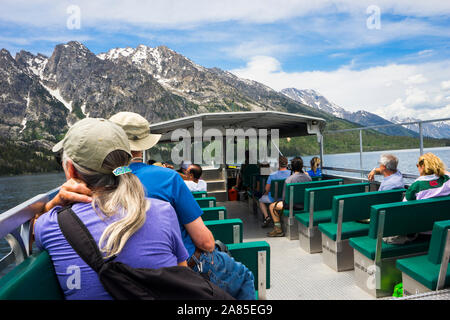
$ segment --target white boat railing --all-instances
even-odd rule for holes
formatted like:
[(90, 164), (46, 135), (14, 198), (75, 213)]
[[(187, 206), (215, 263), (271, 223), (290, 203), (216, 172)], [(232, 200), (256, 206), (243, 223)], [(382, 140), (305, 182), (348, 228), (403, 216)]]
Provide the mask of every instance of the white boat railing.
[(27, 257), (32, 254), (31, 239), (32, 230), (31, 229), (31, 220), (38, 214), (42, 213), (45, 204), (57, 194), (59, 187), (46, 193), (37, 195), (34, 197), (0, 214), (0, 239), (5, 239), (10, 247), (10, 252), (0, 259), (0, 273), (12, 264), (18, 265)]
[[(423, 125), (427, 123), (439, 122), (450, 121), (450, 118), (442, 118), (438, 119), (408, 122), (396, 123), (381, 125), (377, 125), (354, 128), (327, 131), (323, 134), (330, 135), (328, 134), (343, 133), (348, 132), (359, 131), (359, 143), (360, 165), (359, 171), (361, 174), (361, 178), (364, 178), (364, 174), (371, 171), (364, 170), (363, 161), (363, 141), (362, 132), (365, 130), (369, 130), (385, 128), (390, 127), (401, 127), (414, 125), (418, 125), (419, 143), (419, 151), (422, 156), (424, 152), (424, 144), (423, 142), (424, 138)], [(323, 159), (324, 154), (323, 149), (324, 139), (324, 135), (322, 135), (320, 143), (320, 152), (321, 164), (324, 164)], [(352, 169), (336, 168), (336, 171), (355, 172), (357, 171), (347, 171), (350, 170), (355, 170), (357, 169)], [(417, 178), (417, 176), (412, 175), (404, 175), (405, 179), (409, 176), (413, 179)], [(323, 169), (327, 168), (324, 165)], [(414, 132), (414, 130), (408, 129)], [(450, 139), (450, 137), (447, 138)]]

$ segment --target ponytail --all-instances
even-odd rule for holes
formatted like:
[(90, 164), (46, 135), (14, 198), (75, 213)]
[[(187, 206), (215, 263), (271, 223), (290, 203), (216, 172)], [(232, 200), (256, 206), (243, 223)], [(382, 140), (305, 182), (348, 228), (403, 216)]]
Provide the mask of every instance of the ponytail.
[[(145, 197), (144, 189), (138, 178), (134, 174), (130, 173), (124, 174), (117, 176), (111, 173), (107, 174), (96, 172), (81, 166), (75, 163), (71, 160), (77, 172), (78, 177), (86, 183), (89, 188), (93, 191), (93, 199), (92, 204), (93, 208), (103, 220), (102, 214), (107, 217), (118, 216), (118, 220), (108, 225), (100, 237), (99, 246), (102, 252), (106, 253), (106, 258), (119, 254), (130, 237), (145, 223), (146, 213), (150, 207), (150, 203)], [(128, 165), (130, 159), (128, 154), (121, 150), (117, 150), (110, 153), (105, 159), (102, 168), (112, 171), (118, 167)], [(62, 154), (64, 166), (69, 159), (66, 154)], [(97, 212), (98, 207), (101, 212)]]

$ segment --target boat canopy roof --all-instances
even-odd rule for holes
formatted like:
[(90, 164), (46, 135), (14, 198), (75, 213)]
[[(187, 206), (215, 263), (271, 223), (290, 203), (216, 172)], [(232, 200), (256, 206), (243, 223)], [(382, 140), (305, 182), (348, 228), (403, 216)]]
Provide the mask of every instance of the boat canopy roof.
[(312, 135), (322, 135), (326, 122), (324, 119), (305, 115), (288, 113), (273, 111), (247, 111), (243, 112), (205, 113), (153, 124), (150, 125), (150, 133), (163, 134), (159, 142), (171, 142), (171, 133), (178, 129), (186, 129), (192, 132), (196, 121), (201, 121), (202, 129), (215, 128), (223, 131), (226, 129), (247, 129), (251, 128), (258, 129), (267, 129), (270, 136), (270, 129), (279, 129), (279, 138)]

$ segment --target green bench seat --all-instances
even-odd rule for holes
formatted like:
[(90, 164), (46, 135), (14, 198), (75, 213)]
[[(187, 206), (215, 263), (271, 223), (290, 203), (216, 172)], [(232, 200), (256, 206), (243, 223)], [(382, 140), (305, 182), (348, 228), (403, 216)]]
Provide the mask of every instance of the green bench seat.
[[(357, 183), (355, 184), (351, 184), (310, 188), (305, 189), (304, 204), (304, 212), (295, 215), (295, 217), (298, 221), (306, 226), (316, 226), (321, 222), (326, 222), (331, 221), (331, 216), (333, 201), (333, 197), (338, 195), (351, 194), (366, 192), (369, 190), (369, 183)], [(310, 216), (312, 216), (312, 221), (310, 221)]]
[(202, 198), (195, 198), (200, 207), (201, 208), (216, 207), (216, 198), (214, 197), (204, 197)]
[(196, 192), (192, 192), (192, 194), (194, 197), (195, 198), (204, 198), (208, 197), (207, 192), (205, 191), (194, 191)]
[(307, 252), (312, 253), (317, 253), (322, 252), (322, 235), (318, 228), (319, 223), (331, 222), (332, 213), (334, 196), (348, 194), (352, 194), (366, 192), (369, 190), (369, 183), (355, 183), (357, 184), (336, 185), (314, 188), (309, 188), (305, 189), (304, 202), (304, 212), (295, 214), (295, 218), (298, 222), (298, 228), (300, 244), (300, 247)]
[[(381, 254), (381, 259), (408, 255), (417, 253), (427, 251), (429, 246), (429, 240), (418, 240), (403, 245), (393, 244), (389, 244), (382, 241)], [(376, 256), (376, 250), (377, 240), (366, 236), (351, 238), (350, 240), (350, 244), (354, 249), (358, 251), (371, 260), (375, 260)]]
[[(345, 240), (354, 237), (359, 237), (368, 234), (369, 228), (369, 224), (362, 223), (356, 222), (346, 222), (342, 224), (341, 240)], [(332, 222), (328, 222), (326, 223), (319, 223), (318, 227), (320, 231), (333, 241), (337, 241), (337, 233), (336, 224)]]
[[(243, 238), (243, 224), (241, 219), (226, 219), (224, 220), (217, 220), (205, 221), (205, 225), (210, 229), (213, 234), (215, 239), (221, 241), (226, 244), (233, 258), (248, 267), (255, 277), (255, 288), (258, 292), (259, 298), (265, 299), (265, 289), (270, 287), (270, 245), (265, 241), (242, 242)], [(266, 253), (264, 255), (265, 261), (261, 262), (259, 254), (257, 254), (262, 251)], [(265, 273), (265, 279), (259, 279), (259, 274)]]
[(334, 196), (333, 200), (332, 209), (331, 222), (325, 223), (320, 223), (318, 227), (321, 232), (325, 234), (331, 239), (335, 241), (337, 240), (337, 232), (339, 221), (339, 215), (341, 215), (342, 234), (340, 238), (342, 240), (367, 235), (369, 230), (369, 224), (356, 222), (370, 218), (370, 209), (372, 205), (396, 202), (401, 202), (404, 196), (406, 189), (399, 189), (397, 190), (379, 191), (350, 194), (344, 195)]
[(298, 207), (302, 208), (304, 204), (305, 192), (306, 188), (322, 187), (327, 186), (338, 185), (343, 184), (343, 179), (331, 179), (329, 180), (294, 183), (290, 183), (285, 185), (286, 192), (284, 201), (288, 208), (288, 209), (283, 210), (282, 214), (283, 214), (282, 218), (283, 228), (288, 239), (293, 240), (299, 239), (298, 228), (296, 222), (294, 218), (295, 214), (298, 214), (304, 212), (303, 210), (296, 210), (297, 206)]
[(447, 239), (450, 228), (450, 220), (443, 220), (434, 223), (428, 254), (424, 255), (401, 259), (398, 259), (396, 263), (397, 268), (405, 274), (414, 280), (414, 281), (405, 280), (403, 276), (403, 286), (405, 295), (425, 292), (437, 289), (439, 275), (442, 267), (444, 267), (443, 272), (445, 271), (445, 267), (442, 263), (447, 264), (447, 267), (445, 279), (440, 289), (450, 286), (450, 268), (448, 268), (448, 256), (444, 255), (447, 244), (447, 250), (450, 250), (450, 244), (447, 243)]
[(381, 191), (359, 193), (335, 196), (333, 198), (331, 221), (318, 224), (318, 228), (322, 235), (322, 253), (323, 263), (330, 267), (334, 270), (340, 272), (354, 269), (354, 250), (349, 243), (349, 238), (359, 237), (368, 235), (369, 227), (369, 223), (360, 223), (359, 221), (370, 218), (370, 210), (372, 205), (396, 202), (401, 202), (404, 196), (405, 189)]
[[(359, 287), (377, 297), (391, 295), (394, 287), (397, 283), (401, 282), (402, 274), (396, 267), (396, 260), (409, 256), (425, 254), (428, 250), (429, 242), (426, 238), (420, 237), (415, 241), (404, 244), (388, 244), (383, 241), (384, 237), (409, 234), (430, 231), (436, 221), (449, 219), (450, 197), (437, 198), (376, 205), (371, 207), (369, 232), (367, 236), (350, 238), (349, 245), (354, 248), (355, 278)], [(379, 271), (374, 274), (365, 266), (375, 265)], [(377, 285), (367, 288), (367, 282), (374, 277)]]
[(227, 219), (223, 220), (216, 220), (204, 221), (205, 224), (212, 233), (215, 239), (221, 241), (226, 244), (239, 243), (243, 242), (243, 223), (241, 219)]
[(259, 277), (258, 279), (260, 267), (258, 260), (258, 252), (264, 251), (266, 256), (266, 262), (264, 267), (266, 276), (265, 283), (265, 288), (268, 289), (270, 288), (270, 245), (265, 241), (251, 241), (253, 242), (248, 242), (232, 244), (227, 245), (228, 249), (235, 260), (240, 262), (247, 266), (253, 274), (255, 278), (255, 289), (258, 289)]
[[(286, 184), (286, 193), (284, 201), (288, 206), (291, 202), (294, 206), (297, 205), (304, 204), (305, 198), (305, 190), (308, 188), (313, 188), (330, 186), (343, 185), (343, 179), (331, 179), (329, 180), (314, 181), (308, 182), (292, 183)], [(285, 209), (287, 210), (283, 210), (283, 215), (287, 217), (289, 216), (289, 209)], [(300, 213), (304, 210), (294, 210), (295, 213)]]
[(10, 272), (0, 279), (0, 300), (64, 300), (64, 295), (61, 289), (50, 257), (46, 251), (36, 253), (27, 258)]
[(275, 201), (282, 200), (284, 184), (285, 184), (285, 179), (273, 179), (275, 180), (271, 180), (270, 188), (270, 192), (271, 196)]
[[(318, 226), (319, 223), (327, 222), (331, 220), (332, 211), (333, 210), (329, 209), (328, 210), (324, 210), (314, 211), (313, 226)], [(308, 213), (302, 212), (304, 213), (299, 213), (295, 215), (296, 220), (306, 226), (310, 226), (310, 214)]]
[(202, 216), (202, 220), (204, 221), (217, 220), (222, 220), (227, 219), (227, 208), (222, 206), (220, 207), (202, 208), (203, 213)]

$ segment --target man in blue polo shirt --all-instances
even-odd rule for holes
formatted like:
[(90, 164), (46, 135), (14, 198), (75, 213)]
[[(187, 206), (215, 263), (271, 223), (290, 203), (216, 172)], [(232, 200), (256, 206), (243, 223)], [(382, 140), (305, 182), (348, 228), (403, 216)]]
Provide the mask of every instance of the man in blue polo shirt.
[(272, 197), (270, 190), (271, 186), (271, 180), (284, 180), (291, 175), (291, 171), (287, 169), (288, 161), (286, 157), (280, 156), (278, 161), (279, 169), (275, 172), (270, 175), (267, 181), (265, 188), (265, 192), (259, 200), (259, 206), (263, 214), (264, 218), (262, 226), (263, 228), (267, 227), (271, 220), (271, 218), (268, 212), (267, 206), (268, 206), (275, 201)]
[(171, 203), (177, 214), (184, 243), (189, 255), (188, 266), (197, 272), (209, 274), (210, 280), (239, 300), (255, 300), (254, 277), (250, 270), (241, 263), (235, 261), (225, 253), (218, 250), (215, 246), (214, 238), (210, 230), (205, 226), (201, 217), (203, 212), (182, 178), (175, 170), (151, 165), (144, 164), (142, 157), (143, 151), (152, 147), (160, 140), (160, 135), (150, 134), (148, 121), (138, 114), (129, 112), (121, 112), (108, 119), (123, 128), (128, 137), (133, 158), (130, 167), (132, 171), (141, 181), (146, 191), (146, 196), (160, 199)]

